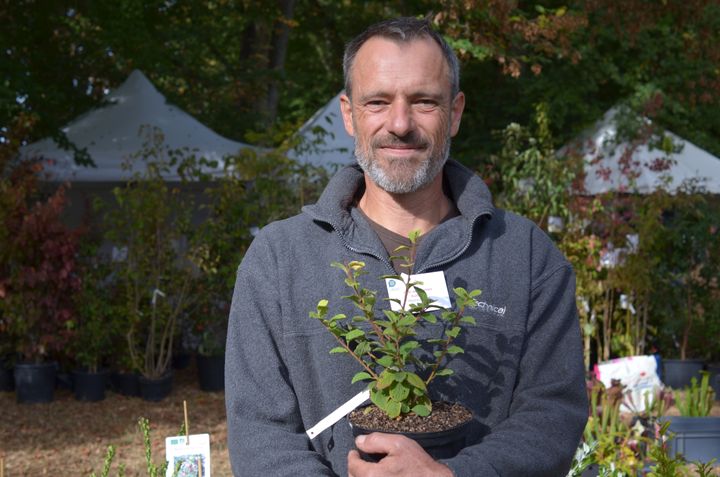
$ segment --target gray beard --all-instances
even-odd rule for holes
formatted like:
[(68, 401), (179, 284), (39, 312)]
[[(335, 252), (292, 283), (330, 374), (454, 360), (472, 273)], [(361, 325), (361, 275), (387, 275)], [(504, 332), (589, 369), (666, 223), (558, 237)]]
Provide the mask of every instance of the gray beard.
[[(443, 150), (439, 153), (442, 155), (430, 155), (427, 161), (420, 164), (411, 177), (403, 179), (395, 179), (389, 175), (378, 165), (378, 161), (372, 159), (366, 155), (355, 139), (355, 149), (354, 153), (359, 165), (362, 169), (376, 185), (387, 192), (397, 194), (405, 194), (414, 192), (423, 188), (431, 183), (442, 169), (448, 158), (451, 144), (451, 139), (447, 138)], [(402, 161), (401, 158), (396, 161)]]

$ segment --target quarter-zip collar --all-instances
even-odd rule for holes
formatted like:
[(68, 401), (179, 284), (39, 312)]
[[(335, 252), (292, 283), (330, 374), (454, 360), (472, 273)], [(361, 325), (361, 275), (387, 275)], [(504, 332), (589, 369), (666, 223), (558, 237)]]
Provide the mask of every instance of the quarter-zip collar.
[[(422, 272), (441, 267), (459, 257), (472, 243), (475, 225), (481, 217), (491, 218), (494, 211), (491, 195), (485, 183), (469, 169), (454, 160), (448, 160), (443, 170), (451, 198), (461, 214), (439, 225), (425, 236), (417, 252), (415, 272)], [(351, 165), (340, 170), (331, 180), (316, 204), (305, 206), (302, 210), (316, 221), (328, 224), (337, 232), (346, 247), (355, 252), (373, 256), (384, 262), (392, 270), (387, 254), (380, 240), (364, 218), (355, 208), (354, 202), (360, 189), (364, 187), (364, 175), (359, 165)], [(442, 247), (438, 246), (442, 236)]]

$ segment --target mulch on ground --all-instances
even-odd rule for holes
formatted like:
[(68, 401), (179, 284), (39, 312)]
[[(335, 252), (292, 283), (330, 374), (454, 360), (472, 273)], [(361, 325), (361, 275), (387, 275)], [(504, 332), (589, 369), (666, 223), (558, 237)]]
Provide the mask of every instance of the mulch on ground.
[(183, 400), (187, 401), (190, 434), (210, 433), (212, 475), (220, 477), (232, 475), (230, 468), (226, 442), (227, 435), (223, 392), (211, 393), (201, 391), (197, 383), (197, 372), (193, 365), (183, 370), (175, 370), (173, 391), (169, 397), (158, 403), (148, 402), (136, 397), (127, 397), (108, 391), (104, 401), (91, 403), (77, 401), (69, 390), (56, 390), (54, 402), (46, 404), (17, 404), (14, 392), (0, 392), (0, 457), (5, 461), (5, 477), (36, 476), (89, 476), (93, 471), (100, 474), (108, 445), (116, 446), (116, 454), (110, 475), (116, 477), (119, 464), (125, 464), (125, 476), (148, 476), (142, 435), (137, 425), (138, 418), (144, 417), (150, 420), (153, 460), (158, 465), (165, 460), (165, 437), (178, 434), (184, 419)]

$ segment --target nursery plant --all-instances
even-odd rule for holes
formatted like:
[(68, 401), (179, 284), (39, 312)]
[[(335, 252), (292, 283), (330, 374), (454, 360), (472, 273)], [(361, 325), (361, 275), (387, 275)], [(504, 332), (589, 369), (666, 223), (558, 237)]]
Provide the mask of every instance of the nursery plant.
[[(390, 275), (379, 278), (403, 281), (405, 291), (403, 299), (388, 299), (397, 305), (397, 310), (385, 306), (379, 315), (376, 310), (377, 292), (363, 287), (360, 282), (360, 277), (365, 274), (363, 261), (352, 261), (346, 264), (335, 262), (331, 265), (343, 271), (345, 282), (352, 291), (345, 299), (350, 300), (360, 313), (352, 317), (341, 314), (331, 315), (329, 301), (325, 299), (319, 301), (316, 311), (310, 313), (311, 317), (319, 320), (337, 340), (338, 346), (330, 350), (330, 353), (348, 354), (357, 361), (362, 370), (354, 375), (351, 382), (368, 381), (371, 402), (392, 419), (411, 414), (425, 417), (431, 414), (433, 407), (427, 388), (435, 379), (450, 375), (454, 372), (447, 365), (451, 357), (464, 352), (455, 342), (465, 325), (475, 325), (475, 318), (466, 315), (466, 309), (474, 304), (481, 291), (475, 290), (469, 292), (462, 288), (455, 288), (456, 309), (447, 309), (432, 303), (421, 283), (413, 280), (412, 274)], [(423, 343), (416, 339), (416, 329), (422, 322), (435, 323), (439, 320), (444, 324), (444, 335), (427, 341), (434, 351), (429, 358), (420, 354)], [(415, 231), (409, 235), (411, 247), (399, 247), (394, 253), (409, 251), (404, 257), (404, 267), (411, 272), (419, 232)], [(419, 300), (415, 303), (409, 299), (414, 292)]]
[(683, 393), (680, 394), (677, 400), (677, 405), (680, 412), (681, 416), (692, 417), (703, 417), (709, 415), (715, 399), (715, 392), (710, 386), (710, 374), (707, 372), (702, 372), (702, 378), (699, 384), (696, 377), (691, 378), (691, 385), (685, 388)]
[(119, 289), (123, 296), (122, 303), (125, 326), (123, 333), (127, 341), (128, 351), (134, 368), (139, 369), (144, 378), (156, 380), (166, 376), (170, 368), (177, 323), (187, 308), (192, 295), (193, 268), (188, 257), (190, 251), (183, 245), (191, 233), (191, 205), (177, 186), (168, 184), (162, 176), (177, 166), (179, 155), (167, 150), (158, 131), (149, 135), (141, 154), (128, 167), (139, 164), (146, 169), (134, 171), (131, 179), (124, 186), (113, 189), (115, 203), (106, 206), (106, 237), (121, 254), (112, 262)]

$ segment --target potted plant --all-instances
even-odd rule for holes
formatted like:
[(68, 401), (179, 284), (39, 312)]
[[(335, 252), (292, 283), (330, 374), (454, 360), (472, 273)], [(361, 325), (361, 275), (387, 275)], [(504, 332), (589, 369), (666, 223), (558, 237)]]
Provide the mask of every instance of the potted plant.
[[(447, 364), (451, 357), (465, 351), (454, 343), (465, 325), (475, 325), (474, 318), (465, 314), (466, 308), (473, 305), (481, 290), (466, 291), (462, 288), (455, 288), (456, 310), (434, 304), (422, 287), (410, 274), (384, 276), (380, 278), (393, 281), (402, 288), (402, 299), (390, 298), (390, 309), (384, 309), (380, 315), (375, 312), (376, 292), (363, 287), (358, 278), (364, 274), (364, 262), (353, 261), (346, 264), (335, 262), (333, 266), (343, 271), (345, 282), (353, 291), (346, 297), (361, 313), (351, 318), (343, 314), (329, 315), (329, 300), (320, 300), (316, 311), (310, 313), (311, 317), (319, 320), (337, 340), (339, 346), (331, 349), (330, 353), (349, 354), (360, 366), (361, 370), (352, 377), (352, 382), (367, 381), (372, 404), (348, 415), (354, 436), (375, 431), (403, 434), (416, 440), (434, 458), (453, 457), (464, 445), (464, 429), (472, 419), (472, 412), (458, 403), (432, 402), (429, 387), (435, 379), (453, 374)], [(439, 322), (444, 324), (442, 335), (425, 341), (416, 339), (416, 329), (422, 322), (433, 323)], [(412, 244), (404, 260), (406, 269), (412, 271), (414, 251), (419, 233), (414, 231), (409, 237)], [(394, 253), (406, 252), (405, 247), (399, 247)], [(439, 418), (440, 413), (448, 413), (443, 418)], [(444, 421), (445, 425), (435, 426)], [(430, 349), (432, 354), (424, 353)]]
[(12, 340), (19, 358), (14, 367), (16, 395), (19, 402), (47, 402), (53, 399), (57, 364), (54, 360), (64, 349), (72, 334), (67, 325), (74, 315), (73, 298), (81, 283), (76, 264), (76, 254), (80, 231), (70, 229), (60, 219), (66, 204), (65, 187), (61, 186), (47, 196), (40, 195), (36, 176), (43, 169), (37, 162), (19, 163), (3, 181), (3, 199), (13, 205), (2, 215), (4, 235), (2, 247), (2, 264), (0, 272), (0, 312), (3, 324)]
[(105, 365), (107, 358), (111, 355), (113, 337), (116, 333), (116, 328), (118, 321), (115, 317), (116, 309), (116, 299), (109, 281), (110, 273), (108, 264), (101, 262), (96, 245), (87, 242), (81, 255), (84, 259), (83, 268), (83, 280), (81, 288), (76, 296), (77, 317), (68, 324), (74, 332), (71, 348), (77, 368), (73, 372), (73, 388), (76, 399), (83, 401), (99, 401), (104, 399), (109, 370)]
[(708, 462), (712, 459), (720, 456), (720, 416), (710, 416), (715, 394), (710, 385), (710, 374), (703, 371), (699, 385), (696, 377), (691, 378), (691, 385), (678, 394), (676, 401), (680, 416), (667, 416), (663, 419), (670, 422), (668, 429), (675, 437), (670, 441), (671, 449), (671, 455), (681, 455), (688, 461)]
[[(141, 172), (136, 171), (126, 184), (113, 190), (115, 204), (106, 204), (107, 238), (120, 252), (113, 263), (118, 286), (122, 294), (123, 331), (132, 368), (140, 371), (139, 385), (142, 397), (147, 400), (161, 400), (172, 391), (171, 359), (177, 324), (190, 302), (193, 271), (185, 244), (191, 231), (190, 222), (192, 210), (190, 201), (184, 197), (179, 186), (168, 184), (163, 178), (176, 165), (178, 156), (170, 154), (164, 146), (160, 132), (151, 131), (140, 154), (145, 170)], [(132, 168), (133, 162), (129, 161), (125, 167)]]

